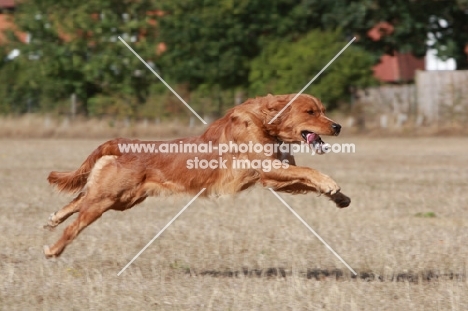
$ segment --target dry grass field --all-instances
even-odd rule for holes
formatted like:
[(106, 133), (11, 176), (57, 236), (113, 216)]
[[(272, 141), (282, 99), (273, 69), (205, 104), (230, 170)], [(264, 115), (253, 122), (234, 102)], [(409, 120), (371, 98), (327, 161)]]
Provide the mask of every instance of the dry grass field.
[(41, 246), (55, 242), (72, 218), (52, 232), (42, 229), (50, 213), (62, 207), (71, 197), (57, 194), (45, 181), (50, 170), (74, 170), (102, 140), (0, 140), (0, 310), (329, 310), (468, 310), (467, 258), (468, 252), (468, 138), (364, 138), (341, 137), (328, 138), (327, 142), (351, 142), (356, 144), (356, 154), (329, 154), (325, 156), (300, 156), (298, 163), (319, 169), (335, 178), (352, 201), (351, 207), (340, 210), (325, 198), (314, 195), (280, 195), (360, 274), (355, 278), (267, 189), (255, 188), (234, 197), (223, 197), (215, 200), (197, 199), (175, 223), (118, 277), (117, 274), (191, 198), (183, 197), (162, 199), (152, 198), (126, 212), (109, 212), (82, 233), (59, 259), (45, 260)]

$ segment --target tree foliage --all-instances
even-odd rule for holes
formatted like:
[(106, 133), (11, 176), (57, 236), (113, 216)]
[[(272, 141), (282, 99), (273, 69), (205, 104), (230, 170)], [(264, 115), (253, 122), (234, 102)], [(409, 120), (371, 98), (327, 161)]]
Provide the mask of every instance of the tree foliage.
[(168, 49), (163, 56), (164, 73), (178, 82), (188, 83), (192, 90), (203, 84), (219, 85), (222, 90), (235, 87), (247, 87), (251, 60), (259, 54), (264, 46), (270, 39), (298, 37), (311, 26), (308, 21), (304, 3), (288, 0), (278, 0), (270, 1), (267, 6), (263, 0), (241, 0), (237, 1), (229, 0), (183, 0), (179, 1), (168, 1), (162, 6), (166, 14), (161, 20), (161, 40), (167, 44)]
[[(308, 6), (311, 11), (319, 7), (323, 13), (320, 17), (320, 22), (325, 29), (334, 29), (340, 27), (358, 35), (360, 40), (359, 44), (367, 50), (377, 54), (385, 53), (392, 54), (396, 51), (413, 53), (415, 56), (422, 57), (426, 54), (428, 48), (433, 48), (437, 50), (439, 55), (446, 58), (451, 57), (455, 59), (457, 64), (457, 69), (468, 69), (468, 58), (465, 50), (468, 43), (468, 0), (396, 0), (392, 1), (378, 0), (338, 0), (334, 1), (314, 0), (308, 0)], [(368, 35), (368, 31), (383, 21), (393, 25), (393, 31), (384, 34), (380, 40), (372, 40)], [(435, 39), (431, 44), (428, 40), (428, 35)]]
[[(465, 52), (468, 39), (468, 0), (397, 0), (389, 2), (382, 0), (272, 0), (267, 3), (262, 0), (92, 0), (88, 1), (68, 0), (24, 0), (18, 2), (13, 21), (19, 31), (29, 34), (29, 44), (20, 43), (12, 31), (9, 35), (9, 44), (0, 51), (0, 112), (20, 112), (29, 111), (40, 102), (40, 109), (48, 111), (65, 111), (65, 101), (73, 94), (77, 95), (83, 112), (98, 115), (109, 113), (134, 116), (139, 111), (148, 111), (149, 107), (142, 107), (153, 90), (161, 90), (155, 77), (116, 37), (121, 36), (147, 61), (152, 61), (166, 80), (187, 91), (187, 96), (219, 98), (218, 103), (198, 100), (193, 104), (203, 106), (203, 111), (222, 111), (222, 97), (239, 89), (248, 90), (250, 94), (296, 92), (342, 47), (347, 38), (357, 35), (358, 39), (311, 87), (312, 93), (318, 93), (326, 101), (333, 103), (346, 98), (346, 90), (351, 86), (364, 86), (370, 83), (370, 69), (383, 53), (411, 52), (417, 56), (424, 56), (428, 48), (436, 48), (440, 56), (455, 58), (458, 69), (468, 69), (468, 60)], [(381, 22), (387, 22), (393, 26), (393, 30), (384, 34), (379, 41), (368, 38), (368, 31)], [(160, 56), (155, 49), (162, 41), (168, 48)], [(5, 57), (15, 48), (21, 54), (13, 60)], [(428, 44), (428, 33), (435, 39)]]
[[(270, 43), (257, 58), (253, 60), (249, 78), (251, 95), (262, 95), (266, 93), (298, 93), (347, 43), (340, 31), (330, 32), (323, 32), (314, 30), (296, 42), (289, 42), (285, 40), (280, 40)], [(372, 66), (374, 62), (372, 55), (355, 46), (351, 46), (334, 61), (306, 91), (319, 97), (332, 108), (341, 100), (349, 100), (350, 88), (365, 87), (375, 83), (372, 74)]]
[[(21, 31), (29, 34), (29, 44), (22, 44), (12, 31), (10, 35), (10, 48), (19, 50), (21, 55), (4, 66), (20, 66), (15, 82), (19, 86), (41, 94), (51, 102), (68, 97), (74, 93), (82, 103), (85, 112), (97, 108), (90, 106), (92, 99), (98, 95), (105, 95), (111, 97), (115, 94), (137, 99), (132, 104), (144, 101), (150, 83), (154, 81), (154, 77), (141, 63), (116, 37), (122, 36), (145, 60), (155, 59), (156, 25), (151, 14), (152, 2), (147, 0), (133, 1), (101, 0), (82, 1), (76, 0), (22, 0), (14, 17), (14, 23)], [(133, 39), (139, 39), (137, 43), (132, 43)], [(29, 77), (24, 81), (21, 77), (25, 76)], [(29, 70), (28, 74), (22, 70)]]

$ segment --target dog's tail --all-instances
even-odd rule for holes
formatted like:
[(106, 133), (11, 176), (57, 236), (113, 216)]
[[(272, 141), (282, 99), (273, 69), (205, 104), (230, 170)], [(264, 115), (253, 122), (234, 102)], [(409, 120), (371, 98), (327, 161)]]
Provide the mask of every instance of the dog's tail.
[(58, 172), (54, 171), (49, 174), (48, 181), (51, 185), (55, 185), (59, 192), (70, 192), (74, 193), (83, 189), (87, 182), (87, 179), (96, 162), (102, 157), (106, 155), (112, 155), (119, 156), (123, 154), (119, 148), (119, 144), (126, 140), (124, 139), (114, 139), (103, 144), (93, 151), (77, 170), (66, 172)]

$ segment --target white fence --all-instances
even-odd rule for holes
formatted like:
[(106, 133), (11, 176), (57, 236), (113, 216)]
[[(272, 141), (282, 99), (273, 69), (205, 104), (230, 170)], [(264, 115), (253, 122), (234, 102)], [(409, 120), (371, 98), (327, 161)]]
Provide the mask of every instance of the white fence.
[(423, 116), (430, 123), (442, 121), (465, 121), (468, 116), (468, 70), (464, 71), (418, 71), (416, 75), (416, 83), (418, 103), (418, 113)]
[(456, 122), (468, 122), (468, 71), (417, 71), (416, 76), (416, 83), (409, 85), (386, 85), (379, 87), (363, 90), (358, 93), (359, 103), (362, 107), (362, 111), (365, 115), (367, 119), (372, 119), (380, 123), (381, 127), (394, 126), (400, 126), (408, 120), (412, 120), (416, 125), (420, 125), (424, 124), (429, 125), (444, 124)]

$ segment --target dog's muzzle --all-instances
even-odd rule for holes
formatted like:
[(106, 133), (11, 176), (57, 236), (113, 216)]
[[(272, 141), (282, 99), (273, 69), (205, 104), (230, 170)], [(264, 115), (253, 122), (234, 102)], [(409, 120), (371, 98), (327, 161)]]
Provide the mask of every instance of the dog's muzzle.
[(334, 135), (337, 136), (338, 136), (341, 130), (341, 125), (337, 124), (338, 123), (333, 123), (331, 126), (334, 131)]

